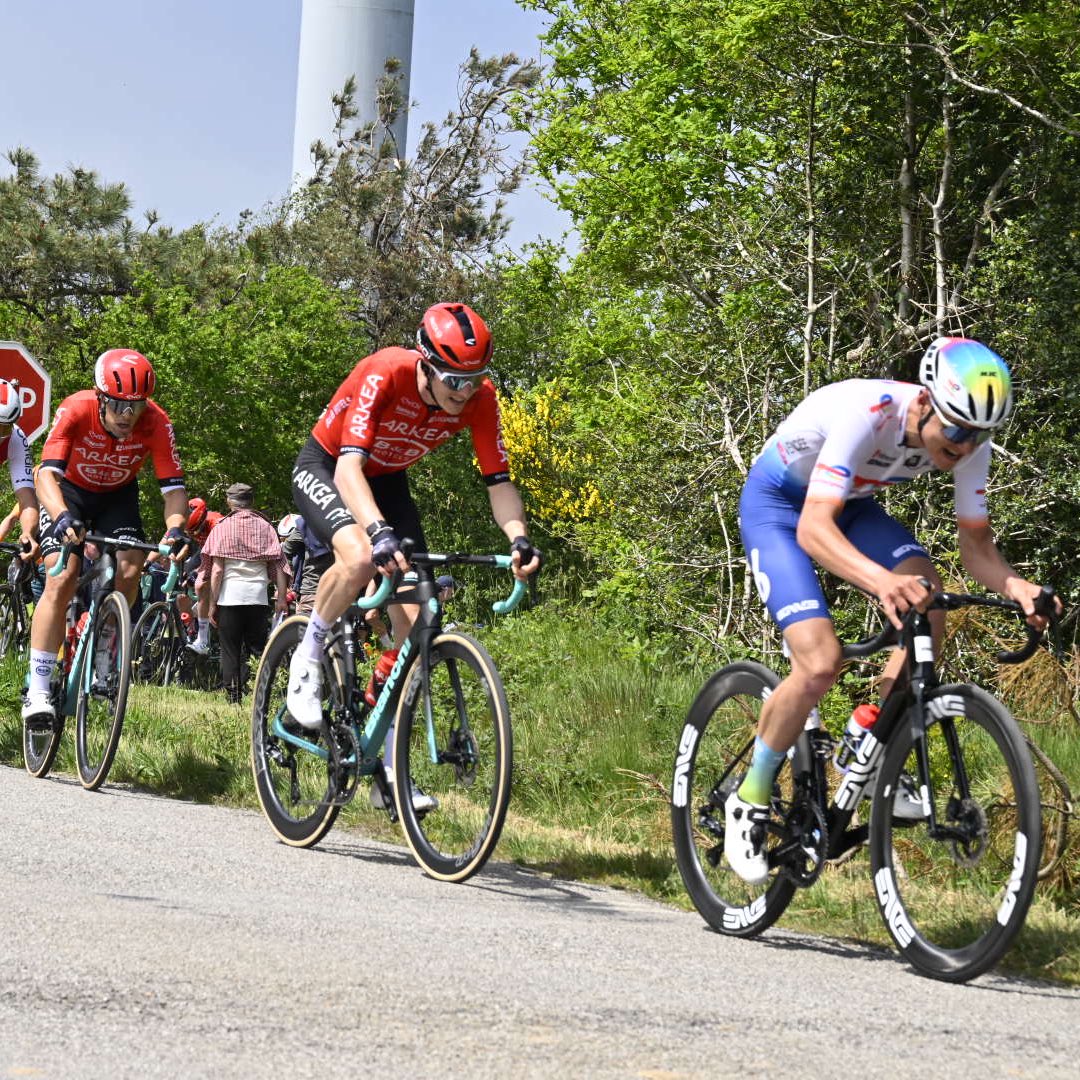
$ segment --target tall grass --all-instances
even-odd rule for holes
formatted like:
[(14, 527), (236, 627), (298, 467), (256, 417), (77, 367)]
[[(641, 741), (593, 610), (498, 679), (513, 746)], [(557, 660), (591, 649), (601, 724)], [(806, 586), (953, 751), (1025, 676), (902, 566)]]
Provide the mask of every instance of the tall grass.
[[(706, 676), (728, 656), (707, 664), (652, 653), (645, 647), (582, 617), (582, 608), (549, 603), (480, 632), (506, 682), (515, 735), (514, 787), (509, 818), (497, 856), (561, 876), (638, 890), (660, 900), (690, 907), (673, 859), (667, 798), (674, 750), (686, 711)], [(244, 806), (257, 806), (249, 763), (249, 708), (228, 705), (221, 694), (136, 688), (132, 692), (123, 738), (109, 782), (124, 782), (175, 797)], [(1004, 963), (1014, 971), (1080, 984), (1080, 854), (1074, 845), (1040, 889), (1025, 930)], [(872, 894), (867, 856), (864, 850), (843, 865), (828, 868), (814, 888), (799, 891), (781, 925), (841, 937), (888, 944)], [(1059, 672), (1053, 694), (1048, 684), (1026, 699), (1010, 685), (1006, 699), (1076, 792), (1080, 789), (1080, 728), (1061, 701)], [(18, 693), (23, 671), (7, 660), (0, 665), (0, 761), (21, 764)], [(335, 827), (355, 827), (381, 839), (399, 839), (384, 813), (370, 810), (363, 788)], [(828, 725), (837, 734), (851, 705), (846, 692), (865, 694), (867, 687), (846, 682), (830, 696), (823, 711)], [(69, 736), (56, 768), (74, 771)], [(1047, 782), (1043, 801), (1060, 806), (1061, 797)]]

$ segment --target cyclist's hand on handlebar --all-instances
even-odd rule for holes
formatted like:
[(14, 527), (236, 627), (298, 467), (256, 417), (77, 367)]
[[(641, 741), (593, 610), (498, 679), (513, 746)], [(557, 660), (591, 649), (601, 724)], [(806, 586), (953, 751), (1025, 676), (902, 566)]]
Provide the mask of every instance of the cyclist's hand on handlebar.
[(934, 593), (926, 578), (916, 575), (905, 575), (886, 571), (880, 576), (876, 594), (881, 605), (890, 622), (899, 630), (902, 626), (902, 617), (913, 607), (924, 611)]
[(190, 540), (182, 528), (174, 527), (168, 529), (164, 537), (163, 542), (171, 546), (171, 551), (169, 557), (173, 562), (180, 562), (188, 555)]
[(1027, 623), (1039, 631), (1045, 630), (1050, 621), (1050, 616), (1058, 617), (1062, 614), (1063, 606), (1060, 598), (1055, 593), (1052, 598), (1052, 607), (1042, 598), (1043, 588), (1035, 583), (1015, 577), (1010, 577), (1005, 584), (1003, 595), (1020, 605), (1026, 617)]
[(52, 536), (64, 544), (73, 545), (81, 544), (86, 532), (86, 527), (83, 521), (77, 518), (68, 510), (64, 510), (55, 520), (52, 527)]
[(511, 545), (510, 551), (514, 576), (521, 580), (526, 580), (540, 569), (542, 562), (542, 554), (525, 535), (515, 537)]
[(31, 534), (24, 533), (20, 535), (19, 541), (22, 549), (18, 557), (25, 562), (33, 564), (36, 560), (40, 552), (40, 545)]
[(391, 526), (384, 522), (370, 534), (370, 538), (372, 550), (372, 562), (384, 576), (391, 576), (394, 571), (398, 569), (404, 571), (408, 569), (408, 563), (401, 549), (401, 543)]

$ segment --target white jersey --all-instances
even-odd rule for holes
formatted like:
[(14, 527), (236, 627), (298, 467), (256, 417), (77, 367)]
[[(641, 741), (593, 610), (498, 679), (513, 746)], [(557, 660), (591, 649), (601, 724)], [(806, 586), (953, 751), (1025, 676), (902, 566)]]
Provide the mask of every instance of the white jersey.
[[(779, 426), (755, 462), (755, 469), (800, 505), (807, 497), (841, 502), (870, 496), (893, 484), (906, 481), (935, 468), (926, 449), (904, 447), (905, 424), (908, 407), (922, 387), (897, 381), (853, 379), (831, 384), (811, 393)], [(992, 445), (987, 441), (961, 460), (953, 470), (957, 520), (976, 526), (987, 521), (986, 489)]]
[(0, 458), (6, 457), (8, 463), (13, 490), (27, 489), (33, 489), (34, 484), (28, 440), (20, 427), (15, 424), (10, 435), (0, 441)]

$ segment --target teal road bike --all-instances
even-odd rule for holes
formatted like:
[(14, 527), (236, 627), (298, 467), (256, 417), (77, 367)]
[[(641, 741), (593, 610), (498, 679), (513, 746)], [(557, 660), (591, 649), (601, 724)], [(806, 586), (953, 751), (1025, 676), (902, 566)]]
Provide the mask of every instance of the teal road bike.
[[(251, 731), (251, 760), (260, 805), (278, 838), (291, 846), (310, 847), (325, 836), (364, 778), (370, 778), (403, 830), (415, 860), (431, 877), (448, 882), (462, 882), (480, 870), (496, 846), (503, 826), (511, 792), (513, 746), (510, 716), (503, 684), (491, 656), (475, 638), (456, 629), (444, 629), (434, 569), (468, 564), (511, 569), (510, 556), (414, 553), (408, 555), (414, 573), (384, 578), (375, 596), (358, 600), (330, 630), (323, 662), (323, 725), (318, 731), (303, 729), (286, 710), (289, 663), (306, 630), (307, 616), (293, 616), (280, 623), (266, 645), (256, 678)], [(359, 664), (361, 628), (365, 611), (387, 604), (416, 604), (420, 613), (373, 707), (363, 700), (368, 671)], [(525, 593), (525, 582), (516, 581), (510, 597), (492, 605), (497, 614), (512, 612)], [(417, 810), (412, 797), (413, 784), (435, 800), (435, 809)]]
[[(102, 554), (79, 579), (78, 590), (90, 585), (90, 604), (81, 612), (76, 598), (69, 607), (62, 659), (55, 669), (50, 689), (55, 718), (32, 719), (23, 725), (23, 752), (26, 769), (33, 777), (45, 777), (56, 758), (67, 717), (74, 716), (76, 725), (75, 745), (78, 774), (82, 787), (94, 791), (104, 783), (113, 762), (123, 727), (131, 673), (130, 654), (131, 619), (127, 598), (113, 587), (116, 575), (116, 552), (127, 550), (157, 551), (168, 556), (171, 546), (148, 544), (126, 538), (88, 534), (84, 539), (98, 544)], [(65, 544), (49, 575), (59, 576), (73, 551)], [(175, 578), (175, 562), (169, 576)]]

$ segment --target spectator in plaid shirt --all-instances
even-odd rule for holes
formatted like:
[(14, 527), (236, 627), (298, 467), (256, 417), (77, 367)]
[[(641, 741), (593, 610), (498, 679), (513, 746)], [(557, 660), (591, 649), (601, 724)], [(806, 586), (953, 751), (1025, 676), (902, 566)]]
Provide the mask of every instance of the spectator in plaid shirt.
[(268, 587), (272, 578), (275, 585), (277, 611), (282, 612), (287, 608), (287, 566), (275, 527), (261, 514), (253, 509), (253, 489), (245, 483), (235, 483), (225, 492), (230, 513), (211, 531), (202, 554), (210, 559), (210, 618), (218, 628), (223, 684), (231, 702), (239, 704), (246, 679), (243, 672), (242, 651), (246, 647), (248, 657), (260, 655), (268, 637), (270, 618)]

